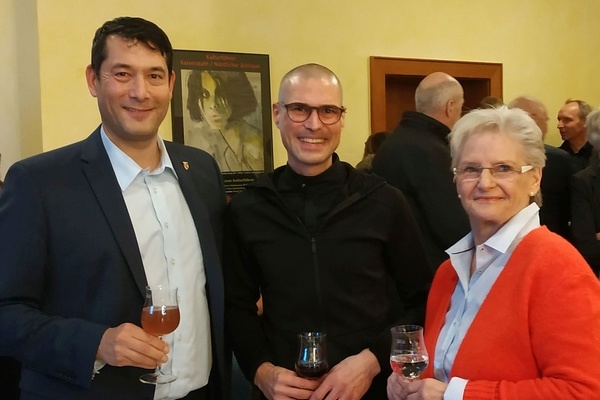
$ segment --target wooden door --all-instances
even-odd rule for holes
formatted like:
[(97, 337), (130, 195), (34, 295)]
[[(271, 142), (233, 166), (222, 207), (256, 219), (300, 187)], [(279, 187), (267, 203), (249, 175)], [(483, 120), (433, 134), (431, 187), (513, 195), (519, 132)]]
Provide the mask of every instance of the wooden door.
[(487, 96), (496, 96), (502, 98), (502, 64), (496, 63), (463, 62), (455, 61), (413, 59), (393, 58), (372, 56), (370, 60), (371, 122), (371, 133), (382, 131), (391, 131), (397, 126), (403, 112), (415, 109), (414, 94), (419, 83), (425, 76), (437, 71), (445, 72), (457, 79), (463, 87), (465, 95), (464, 112), (477, 107), (481, 99)]

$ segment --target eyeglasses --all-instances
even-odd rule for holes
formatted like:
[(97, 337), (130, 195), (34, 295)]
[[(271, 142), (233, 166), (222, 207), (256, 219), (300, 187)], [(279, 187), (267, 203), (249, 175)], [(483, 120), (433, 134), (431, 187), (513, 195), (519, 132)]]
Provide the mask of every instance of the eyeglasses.
[(333, 105), (311, 106), (304, 103), (290, 103), (286, 104), (282, 102), (279, 102), (280, 105), (286, 108), (288, 117), (294, 122), (298, 123), (305, 122), (310, 116), (313, 110), (316, 110), (319, 120), (326, 125), (331, 125), (336, 123), (340, 120), (342, 115), (346, 112), (346, 108)]
[(460, 168), (453, 168), (453, 174), (463, 181), (470, 181), (479, 179), (483, 170), (487, 169), (494, 178), (500, 180), (506, 180), (529, 171), (535, 167), (528, 165), (522, 166), (517, 168), (507, 164), (500, 164), (490, 167), (485, 167), (470, 165)]

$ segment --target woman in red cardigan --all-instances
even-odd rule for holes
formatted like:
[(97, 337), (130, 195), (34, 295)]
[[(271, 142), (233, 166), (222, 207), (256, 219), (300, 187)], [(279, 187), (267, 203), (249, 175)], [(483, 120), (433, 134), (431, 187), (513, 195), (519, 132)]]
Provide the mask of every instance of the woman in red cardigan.
[(455, 126), (450, 138), (453, 167), (458, 194), (470, 220), (471, 232), (446, 251), (451, 258), (440, 266), (434, 279), (428, 300), (424, 340), (431, 356), (428, 368), (420, 379), (411, 381), (392, 374), (388, 380), (388, 397), (392, 400), (517, 399), (563, 400), (600, 399), (600, 284), (583, 258), (568, 242), (539, 224), (538, 212), (541, 201), (539, 190), (545, 154), (540, 130), (524, 111), (503, 107), (495, 109), (476, 110), (463, 117)]

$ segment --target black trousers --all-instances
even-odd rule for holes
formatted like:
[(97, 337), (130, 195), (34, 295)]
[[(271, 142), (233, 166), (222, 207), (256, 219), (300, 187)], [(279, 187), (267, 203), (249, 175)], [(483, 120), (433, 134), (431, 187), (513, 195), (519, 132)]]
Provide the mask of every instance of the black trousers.
[(20, 363), (13, 359), (8, 357), (0, 357), (0, 386), (2, 394), (2, 399), (11, 400), (18, 400), (20, 397), (19, 381), (20, 383)]
[(208, 385), (207, 386), (200, 388), (189, 393), (183, 398), (180, 400), (208, 400), (209, 396)]

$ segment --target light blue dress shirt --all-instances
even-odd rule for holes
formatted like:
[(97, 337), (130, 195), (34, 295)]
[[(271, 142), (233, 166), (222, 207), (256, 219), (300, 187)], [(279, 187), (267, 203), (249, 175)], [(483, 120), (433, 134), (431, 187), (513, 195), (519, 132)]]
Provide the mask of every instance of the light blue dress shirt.
[[(434, 365), (434, 378), (449, 384), (444, 394), (444, 400), (461, 400), (468, 381), (459, 377), (448, 378), (457, 353), (464, 338), (480, 307), (494, 283), (504, 268), (516, 246), (527, 233), (540, 226), (539, 219), (539, 208), (536, 203), (532, 203), (517, 214), (511, 219), (483, 244), (475, 246), (472, 233), (468, 234), (446, 251), (457, 274), (459, 279), (451, 299), (450, 307), (446, 315), (445, 322), (440, 332), (435, 350)], [(475, 257), (475, 271), (471, 277), (470, 269), (473, 257)]]
[(169, 345), (169, 361), (162, 366), (163, 370), (170, 371), (178, 377), (173, 383), (156, 385), (154, 399), (177, 399), (185, 396), (188, 392), (204, 386), (208, 383), (212, 361), (209, 311), (206, 296), (206, 280), (201, 249), (197, 231), (187, 203), (180, 188), (178, 178), (162, 139), (158, 136), (157, 141), (161, 156), (159, 164), (154, 170), (144, 169), (108, 139), (102, 126), (101, 137), (121, 189), (135, 232), (147, 280), (149, 285), (165, 284), (178, 287), (179, 306), (181, 319), (178, 328), (172, 333), (162, 337)]

